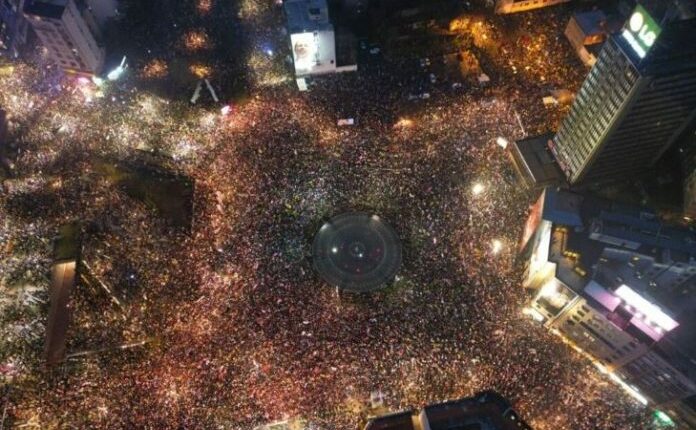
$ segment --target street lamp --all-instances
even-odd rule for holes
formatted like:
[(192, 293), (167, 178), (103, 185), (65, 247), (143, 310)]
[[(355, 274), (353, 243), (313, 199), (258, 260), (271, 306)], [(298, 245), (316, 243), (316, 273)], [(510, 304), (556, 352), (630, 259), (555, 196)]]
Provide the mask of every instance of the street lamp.
[(485, 191), (485, 189), (484, 185), (480, 183), (477, 183), (473, 185), (472, 189), (472, 193), (476, 196), (480, 195), (481, 194)]

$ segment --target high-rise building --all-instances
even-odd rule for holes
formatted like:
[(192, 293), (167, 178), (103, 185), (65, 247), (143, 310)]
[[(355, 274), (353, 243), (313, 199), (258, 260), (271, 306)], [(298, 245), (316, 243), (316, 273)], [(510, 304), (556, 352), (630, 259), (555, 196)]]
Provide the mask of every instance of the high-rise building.
[(650, 402), (674, 418), (696, 426), (696, 330), (696, 232), (662, 223), (653, 212), (644, 209), (628, 207), (587, 195), (547, 188), (532, 209), (526, 225), (521, 245), (527, 264), (524, 285), (530, 293), (531, 301), (526, 312), (589, 356), (603, 370), (641, 401)]
[(100, 41), (100, 32), (96, 19), (85, 2), (73, 0), (26, 0), (24, 11), (42, 44), (48, 51), (55, 62), (67, 72), (91, 75), (100, 73), (104, 64), (105, 50)]
[(432, 430), (465, 429), (512, 430), (527, 430), (531, 429), (519, 416), (514, 410), (510, 402), (495, 392), (487, 391), (478, 394), (472, 397), (425, 406), (419, 413), (415, 411), (405, 411), (373, 418), (365, 426), (364, 430)]
[(556, 159), (571, 185), (629, 177), (652, 165), (670, 147), (696, 114), (696, 45), (693, 38), (696, 33), (696, 20), (690, 1), (646, 1), (637, 6), (621, 31), (610, 36), (601, 50), (596, 62), (578, 93), (570, 110), (555, 136), (548, 144)]

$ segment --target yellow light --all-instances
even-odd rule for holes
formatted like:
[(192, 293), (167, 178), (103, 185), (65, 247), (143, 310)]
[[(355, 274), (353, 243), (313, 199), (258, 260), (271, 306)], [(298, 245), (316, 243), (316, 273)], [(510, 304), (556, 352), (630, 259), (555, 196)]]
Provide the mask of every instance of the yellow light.
[(501, 251), (503, 247), (503, 243), (499, 240), (498, 239), (494, 239), (492, 242), (492, 250), (493, 254), (497, 254)]
[(557, 287), (556, 285), (553, 281), (549, 281), (541, 288), (539, 292), (539, 296), (542, 297), (549, 298), (554, 297), (559, 294), (558, 293)]
[(413, 125), (414, 121), (406, 118), (402, 118), (397, 122), (395, 123), (394, 127), (401, 128), (411, 127)]
[(484, 185), (480, 183), (477, 183), (473, 185), (472, 189), (472, 193), (476, 196), (481, 194), (485, 191), (485, 187)]

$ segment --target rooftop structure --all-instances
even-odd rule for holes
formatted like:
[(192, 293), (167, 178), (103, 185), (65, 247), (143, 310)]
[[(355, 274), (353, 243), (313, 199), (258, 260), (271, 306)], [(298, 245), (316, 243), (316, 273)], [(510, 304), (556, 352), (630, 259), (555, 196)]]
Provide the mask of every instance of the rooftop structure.
[[(633, 395), (645, 402), (651, 401), (658, 405), (682, 401), (696, 395), (696, 339), (690, 327), (696, 323), (696, 231), (664, 224), (649, 210), (626, 206), (585, 195), (547, 188), (532, 209), (521, 244), (528, 262), (524, 285), (532, 296), (528, 313), (586, 353), (602, 368), (621, 376)], [(674, 352), (668, 357), (662, 352), (665, 348)], [(657, 382), (652, 380), (655, 372), (662, 376)]]
[(563, 173), (560, 169), (547, 145), (553, 134), (546, 134), (522, 139), (515, 142), (510, 146), (510, 155), (519, 175), (528, 187), (539, 187), (564, 184), (565, 180)]
[(602, 43), (605, 39), (607, 32), (606, 24), (607, 18), (603, 11), (599, 10), (593, 10), (591, 11), (574, 13), (565, 30), (565, 35), (575, 50), (578, 56), (585, 65), (592, 66), (596, 61), (595, 51), (592, 47)]
[(395, 231), (378, 216), (365, 213), (347, 213), (336, 216), (323, 225), (315, 236), (313, 247), (314, 267), (321, 277), (334, 286), (356, 292), (368, 292), (378, 289), (393, 280), (401, 264), (401, 244)]
[(414, 411), (406, 411), (374, 418), (369, 421), (364, 430), (446, 430), (459, 429), (466, 430), (470, 429), (483, 430), (527, 430), (531, 429), (517, 414), (507, 400), (495, 392), (483, 392), (471, 397), (425, 406), (419, 414)]

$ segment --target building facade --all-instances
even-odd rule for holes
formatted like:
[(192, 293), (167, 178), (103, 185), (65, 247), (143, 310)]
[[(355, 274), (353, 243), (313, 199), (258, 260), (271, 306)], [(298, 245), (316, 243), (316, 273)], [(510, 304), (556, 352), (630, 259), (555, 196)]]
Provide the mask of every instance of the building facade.
[(43, 46), (47, 49), (52, 59), (67, 72), (88, 75), (95, 75), (100, 73), (104, 65), (105, 51), (100, 39), (100, 35), (96, 20), (85, 3), (74, 0), (27, 0), (24, 11)]
[(611, 180), (632, 175), (652, 165), (673, 144), (696, 114), (696, 44), (692, 44), (696, 26), (696, 17), (685, 12), (677, 15), (670, 7), (655, 14), (662, 17), (659, 24), (646, 9), (638, 5), (620, 33), (611, 35), (602, 48), (595, 63), (577, 95), (570, 111), (549, 146), (571, 185)]
[(531, 300), (526, 312), (592, 359), (599, 368), (608, 373), (635, 397), (663, 409), (676, 420), (696, 425), (696, 413), (692, 400), (696, 394), (696, 247), (696, 232), (662, 224), (653, 213), (642, 209), (626, 207), (589, 196), (547, 188), (532, 209), (521, 244), (526, 263), (524, 286), (530, 294)]
[(24, 0), (0, 0), (0, 52), (13, 58), (18, 57), (29, 36), (29, 26), (22, 12), (24, 3)]
[(498, 14), (505, 14), (528, 11), (549, 6), (567, 2), (571, 0), (497, 0), (495, 6), (495, 12)]

